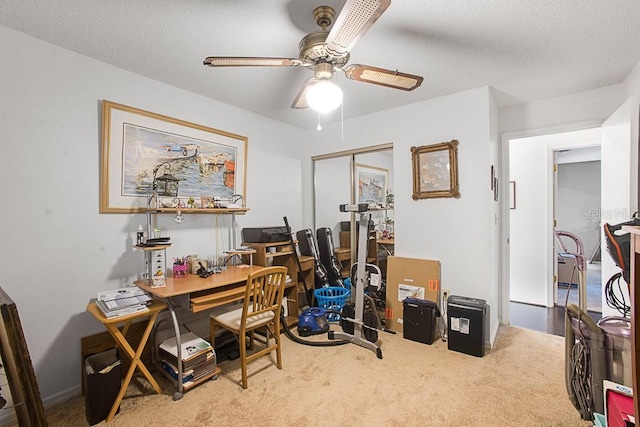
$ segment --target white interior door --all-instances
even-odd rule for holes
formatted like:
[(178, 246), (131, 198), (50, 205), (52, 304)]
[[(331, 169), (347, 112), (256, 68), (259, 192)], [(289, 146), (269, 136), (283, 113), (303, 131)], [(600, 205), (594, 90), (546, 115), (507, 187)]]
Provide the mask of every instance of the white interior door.
[[(601, 223), (616, 224), (631, 219), (632, 214), (638, 209), (638, 144), (639, 106), (637, 97), (631, 97), (602, 124), (601, 165)], [(602, 283), (606, 283), (609, 278), (620, 270), (615, 265), (609, 254), (603, 251), (602, 257)], [(616, 311), (607, 306), (603, 295), (603, 316), (617, 315)], [(601, 240), (604, 248), (606, 239), (601, 233)]]

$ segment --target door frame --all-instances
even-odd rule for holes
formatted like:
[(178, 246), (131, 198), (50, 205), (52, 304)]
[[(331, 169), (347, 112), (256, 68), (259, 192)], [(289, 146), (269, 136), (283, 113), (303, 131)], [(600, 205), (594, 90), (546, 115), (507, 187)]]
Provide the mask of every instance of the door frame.
[[(500, 145), (500, 165), (503, 178), (499, 183), (501, 194), (509, 194), (509, 141), (515, 139), (548, 135), (591, 129), (602, 126), (602, 122), (596, 121), (586, 121), (560, 125), (544, 128), (502, 133)], [(510, 324), (509, 306), (510, 302), (510, 248), (509, 244), (510, 230), (510, 215), (508, 203), (502, 203), (500, 207), (501, 211), (499, 216), (501, 220), (500, 229), (500, 258), (499, 315), (499, 322), (503, 324)], [(547, 229), (548, 234), (553, 232), (553, 212), (550, 211)], [(547, 276), (551, 277), (553, 273), (553, 262), (547, 264)], [(554, 147), (549, 152), (551, 167), (553, 167), (553, 150), (559, 149)], [(554, 197), (550, 193), (547, 197)], [(548, 249), (551, 253), (553, 249)]]

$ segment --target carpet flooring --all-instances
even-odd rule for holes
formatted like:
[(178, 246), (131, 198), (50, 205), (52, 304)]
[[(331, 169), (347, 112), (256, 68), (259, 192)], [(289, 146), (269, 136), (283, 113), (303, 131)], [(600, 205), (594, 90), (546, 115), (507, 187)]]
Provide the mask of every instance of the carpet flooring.
[[(447, 343), (438, 339), (431, 346), (402, 338), (402, 334), (381, 334), (378, 342), (384, 354), (382, 361), (371, 351), (352, 344), (335, 347), (311, 347), (283, 338), (283, 370), (276, 369), (273, 355), (262, 357), (249, 365), (249, 389), (243, 390), (239, 384), (241, 376), (238, 359), (220, 363), (222, 374), (217, 380), (207, 382), (187, 392), (180, 401), (172, 401), (173, 385), (162, 379), (163, 393), (157, 395), (147, 388), (130, 387), (115, 419), (107, 425), (115, 427), (152, 425), (161, 426), (304, 426), (316, 425), (408, 427), (415, 426), (550, 426), (585, 427), (592, 424), (582, 420), (569, 400), (565, 387), (563, 338), (512, 326), (501, 326), (494, 345), (482, 358), (448, 350)], [(84, 399), (80, 396), (64, 404), (47, 410), (49, 427), (86, 425)], [(314, 336), (313, 340), (326, 340), (326, 336)]]

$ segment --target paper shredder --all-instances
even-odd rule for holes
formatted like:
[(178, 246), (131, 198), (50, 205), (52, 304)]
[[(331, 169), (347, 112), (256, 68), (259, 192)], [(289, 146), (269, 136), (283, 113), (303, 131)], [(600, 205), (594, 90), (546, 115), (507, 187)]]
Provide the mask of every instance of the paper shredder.
[(480, 299), (451, 295), (447, 301), (448, 349), (479, 357), (484, 357), (485, 331), (485, 327), (487, 308), (486, 301)]

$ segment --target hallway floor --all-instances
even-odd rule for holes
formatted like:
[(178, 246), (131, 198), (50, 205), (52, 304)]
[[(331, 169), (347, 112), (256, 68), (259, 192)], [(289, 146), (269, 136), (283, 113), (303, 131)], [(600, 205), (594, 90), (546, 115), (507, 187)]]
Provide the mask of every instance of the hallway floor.
[[(601, 266), (600, 262), (587, 263), (586, 283), (587, 285), (587, 309), (590, 311), (602, 312), (602, 289)], [(564, 307), (567, 300), (567, 287), (558, 286), (557, 299), (556, 304), (560, 305)], [(569, 293), (568, 303), (572, 303), (577, 304), (578, 294), (576, 287), (572, 287)]]
[[(576, 304), (578, 299), (578, 292), (575, 287), (571, 288), (567, 297), (567, 287), (559, 287), (556, 305), (552, 308), (510, 301), (510, 324), (528, 329), (539, 331), (555, 335), (564, 336), (564, 315), (565, 311), (564, 307), (566, 302)], [(590, 316), (597, 322), (602, 316), (602, 297), (601, 266), (599, 262), (587, 263), (587, 273), (586, 277), (587, 287), (587, 310)]]
[[(564, 336), (564, 317), (565, 311), (564, 306), (557, 305), (551, 308), (520, 303), (510, 302), (510, 324), (527, 329), (534, 330), (560, 336)], [(601, 317), (601, 312), (588, 311), (588, 314), (597, 322)]]

